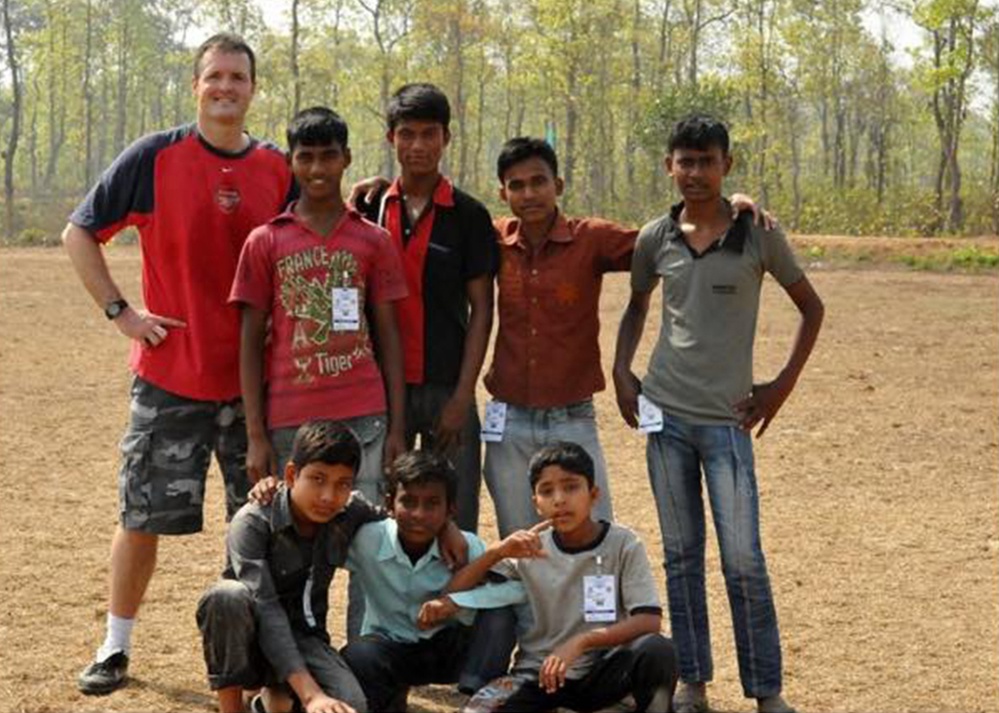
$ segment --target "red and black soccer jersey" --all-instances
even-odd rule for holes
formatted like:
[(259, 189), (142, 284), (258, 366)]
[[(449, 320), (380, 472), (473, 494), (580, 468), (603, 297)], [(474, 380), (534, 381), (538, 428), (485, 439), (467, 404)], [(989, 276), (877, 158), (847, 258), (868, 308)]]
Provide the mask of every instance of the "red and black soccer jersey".
[(239, 307), (226, 304), (241, 250), (249, 232), (281, 211), (292, 193), (292, 179), (284, 155), (276, 146), (252, 140), (246, 149), (233, 155), (216, 149), (201, 138), (193, 124), (141, 137), (118, 156), (70, 217), (71, 222), (93, 233), (103, 243), (128, 225), (139, 229), (142, 258), (143, 301), (149, 312), (185, 321), (186, 328), (171, 329), (166, 340), (156, 348), (132, 344), (131, 367), (140, 377), (171, 393), (198, 400), (227, 400), (239, 397)]
[(402, 254), (409, 296), (398, 303), (399, 328), (403, 346), (406, 382), (410, 384), (431, 383), (451, 386), (458, 382), (469, 316), (469, 304), (466, 289), (467, 282), (484, 275), (494, 276), (498, 265), (498, 246), (490, 215), (483, 205), (442, 177), (427, 210), (415, 225), (410, 225), (406, 215), (399, 180), (395, 181), (369, 204), (359, 203), (358, 210), (387, 229)]

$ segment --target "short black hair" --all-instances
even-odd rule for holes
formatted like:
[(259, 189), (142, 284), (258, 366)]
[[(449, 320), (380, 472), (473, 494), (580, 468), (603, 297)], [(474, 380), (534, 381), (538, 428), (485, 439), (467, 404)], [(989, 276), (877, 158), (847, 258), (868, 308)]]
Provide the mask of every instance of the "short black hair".
[(724, 155), (728, 155), (730, 146), (729, 134), (726, 125), (720, 120), (708, 114), (694, 114), (684, 117), (675, 124), (668, 140), (668, 154), (679, 148), (705, 151), (715, 146), (719, 147)]
[(550, 144), (543, 139), (531, 137), (516, 137), (508, 140), (503, 146), (497, 159), (497, 177), (503, 183), (505, 174), (511, 167), (530, 158), (536, 157), (542, 159), (550, 168), (554, 177), (558, 177), (558, 162), (556, 153)]
[(356, 473), (361, 463), (361, 447), (357, 438), (350, 428), (341, 422), (324, 420), (305, 422), (297, 431), (293, 443), (290, 459), (296, 470), (300, 471), (309, 464), (318, 462), (330, 465), (344, 465), (349, 467)]
[(202, 60), (205, 54), (211, 50), (217, 50), (223, 53), (243, 53), (249, 58), (251, 82), (255, 83), (256, 77), (256, 59), (253, 50), (243, 38), (233, 33), (223, 32), (214, 35), (205, 40), (196, 50), (193, 67), (194, 77), (200, 77)]
[(394, 499), (400, 486), (421, 485), (440, 482), (444, 486), (449, 507), (456, 502), (457, 492), (457, 475), (453, 464), (445, 457), (426, 450), (407, 452), (399, 456), (394, 462), (392, 471), (388, 478), (387, 497), (390, 501)]
[(298, 145), (317, 146), (338, 143), (342, 149), (348, 149), (348, 127), (344, 119), (334, 111), (326, 107), (320, 106), (315, 106), (300, 111), (294, 116), (289, 125), (286, 134), (289, 150), (293, 152)]
[(445, 130), (449, 130), (450, 116), (450, 106), (447, 98), (441, 89), (431, 83), (408, 83), (397, 89), (390, 99), (387, 108), (386, 117), (389, 130), (394, 130), (401, 121), (408, 120), (419, 120), (436, 122), (442, 124)]
[(595, 470), (593, 460), (584, 448), (576, 443), (563, 441), (544, 446), (533, 455), (528, 465), (530, 484), (533, 491), (536, 487), (542, 472), (546, 467), (557, 466), (570, 473), (584, 477), (587, 481), (588, 487), (592, 488), (595, 483)]

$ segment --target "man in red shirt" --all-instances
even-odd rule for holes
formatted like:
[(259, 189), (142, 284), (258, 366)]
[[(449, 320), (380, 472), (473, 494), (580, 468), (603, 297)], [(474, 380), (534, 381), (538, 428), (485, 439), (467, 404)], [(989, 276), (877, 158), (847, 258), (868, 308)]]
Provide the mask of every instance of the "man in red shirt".
[[(241, 38), (223, 33), (206, 40), (196, 52), (192, 87), (197, 106), (196, 123), (141, 137), (111, 164), (72, 215), (62, 237), (69, 256), (87, 291), (123, 335), (132, 340), (130, 365), (135, 374), (131, 392), (131, 420), (121, 445), (123, 462), (120, 473), (120, 522), (112, 541), (108, 633), (93, 662), (80, 675), (77, 686), (86, 694), (108, 694), (125, 683), (133, 622), (155, 567), (158, 535), (195, 533), (201, 529), (205, 476), (214, 451), (226, 484), (227, 515), (231, 517), (245, 500), (249, 487), (245, 466), (246, 436), (238, 375), (239, 309), (226, 303), (241, 247), (251, 229), (280, 212), (293, 186), (283, 154), (274, 146), (256, 141), (244, 131), (244, 120), (255, 91), (255, 56)], [(130, 307), (111, 277), (100, 246), (128, 225), (139, 229), (142, 254), (143, 310)]]

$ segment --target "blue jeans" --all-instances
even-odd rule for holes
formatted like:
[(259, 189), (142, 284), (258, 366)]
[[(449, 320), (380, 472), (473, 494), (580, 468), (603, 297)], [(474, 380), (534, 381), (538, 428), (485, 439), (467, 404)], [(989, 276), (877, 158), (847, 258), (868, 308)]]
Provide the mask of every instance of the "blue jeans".
[(501, 538), (513, 532), (536, 524), (539, 520), (532, 498), (533, 493), (529, 481), (528, 464), (534, 453), (544, 446), (559, 441), (573, 442), (583, 447), (595, 462), (595, 484), (600, 488), (600, 496), (593, 509), (595, 518), (611, 521), (613, 517), (607, 470), (598, 436), (592, 399), (562, 407), (543, 409), (526, 408), (508, 404), (502, 441), (486, 443), (485, 480), (496, 510), (498, 531)]
[[(476, 407), (474, 403), (469, 408), (457, 451), (448, 455), (454, 465), (458, 478), (456, 501), (457, 509), (453, 519), (461, 530), (476, 533), (478, 527), (479, 503), (482, 475), (481, 455), (479, 437), (480, 426)], [(407, 384), (405, 418), (407, 449), (414, 449), (419, 435), (420, 449), (434, 449), (434, 435), (441, 412), (453, 393), (453, 386), (428, 383), (428, 384)]]
[(681, 681), (690, 682), (711, 681), (713, 674), (705, 585), (705, 520), (701, 486), (702, 468), (713, 515), (732, 618), (742, 687), (746, 697), (765, 697), (781, 691), (781, 654), (776, 614), (760, 538), (758, 500), (751, 436), (736, 426), (695, 425), (665, 413), (663, 431), (649, 436), (647, 451), (649, 474), (656, 502), (664, 546), (669, 610), (673, 639), (677, 649)]

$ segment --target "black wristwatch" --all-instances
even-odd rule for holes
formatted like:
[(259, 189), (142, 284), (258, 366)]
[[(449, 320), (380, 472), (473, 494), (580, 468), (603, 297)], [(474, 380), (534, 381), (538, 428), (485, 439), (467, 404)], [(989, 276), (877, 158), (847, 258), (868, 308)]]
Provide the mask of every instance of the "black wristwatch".
[(105, 307), (104, 312), (108, 320), (114, 320), (124, 312), (129, 306), (125, 299), (120, 298), (109, 302)]

